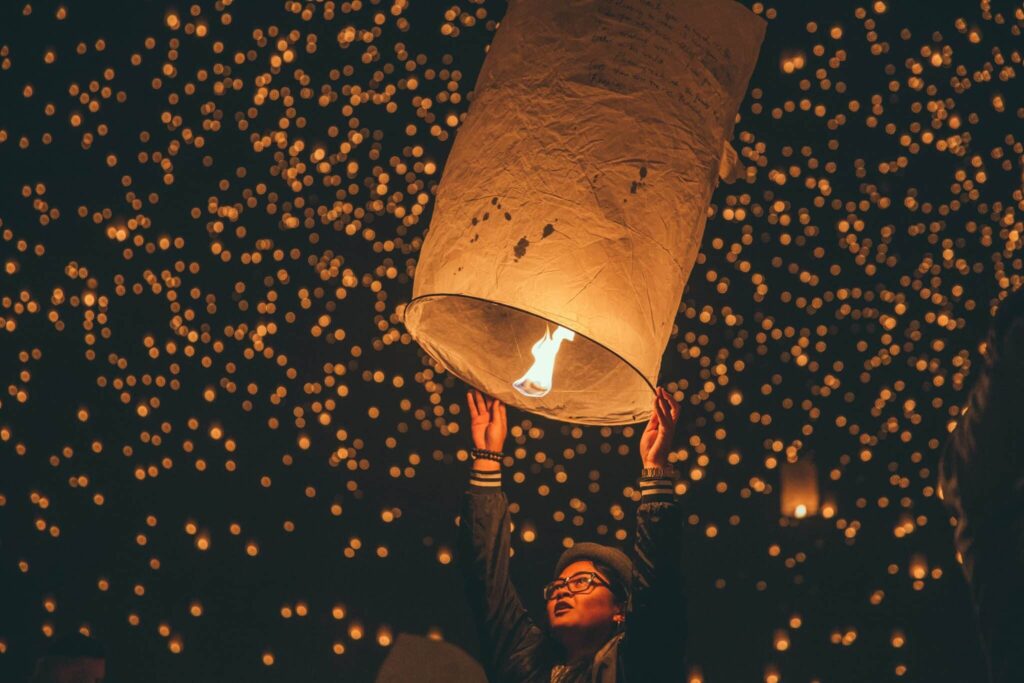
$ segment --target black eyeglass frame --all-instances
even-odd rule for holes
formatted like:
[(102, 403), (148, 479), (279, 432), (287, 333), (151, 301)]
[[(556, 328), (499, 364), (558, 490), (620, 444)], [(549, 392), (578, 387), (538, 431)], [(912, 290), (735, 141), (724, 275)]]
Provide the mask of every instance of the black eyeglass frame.
[[(595, 586), (603, 586), (611, 589), (611, 584), (600, 576), (597, 572), (591, 571), (586, 571), (582, 572), (577, 572), (564, 579), (560, 578), (550, 582), (543, 587), (543, 596), (546, 601), (550, 601), (561, 587), (565, 587), (573, 595), (587, 592)], [(578, 590), (575, 590), (569, 586), (569, 582), (582, 577), (589, 577), (588, 581), (584, 587)]]

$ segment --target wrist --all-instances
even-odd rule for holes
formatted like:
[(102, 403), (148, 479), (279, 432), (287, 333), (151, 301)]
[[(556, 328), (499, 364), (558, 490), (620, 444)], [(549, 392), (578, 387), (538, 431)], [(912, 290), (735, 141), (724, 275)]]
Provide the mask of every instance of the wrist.
[(493, 472), (500, 471), (502, 467), (501, 463), (499, 461), (480, 458), (472, 460), (472, 468), (474, 471), (485, 472)]
[(652, 463), (648, 462), (643, 464), (640, 476), (642, 478), (676, 478), (677, 472), (671, 464), (667, 463)]
[(642, 503), (673, 503), (675, 499), (675, 492), (676, 472), (669, 464), (649, 466), (646, 462), (638, 480), (638, 486), (640, 493), (640, 499)]
[(473, 471), (479, 471), (492, 472), (500, 470), (504, 455), (502, 452), (478, 447), (471, 449), (470, 455), (472, 459)]
[(470, 474), (470, 490), (479, 492), (484, 491), (500, 491), (502, 474), (502, 468), (501, 459), (499, 454), (488, 451), (480, 452), (475, 448), (471, 454), (473, 459)]

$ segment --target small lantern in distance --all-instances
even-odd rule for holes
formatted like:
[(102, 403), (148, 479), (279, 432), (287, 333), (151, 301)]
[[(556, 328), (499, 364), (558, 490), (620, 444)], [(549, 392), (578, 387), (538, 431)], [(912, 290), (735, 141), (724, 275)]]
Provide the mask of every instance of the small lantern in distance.
[(820, 498), (819, 493), (817, 469), (813, 462), (805, 459), (783, 464), (780, 475), (781, 479), (781, 512), (783, 516), (799, 519), (815, 515), (818, 511)]

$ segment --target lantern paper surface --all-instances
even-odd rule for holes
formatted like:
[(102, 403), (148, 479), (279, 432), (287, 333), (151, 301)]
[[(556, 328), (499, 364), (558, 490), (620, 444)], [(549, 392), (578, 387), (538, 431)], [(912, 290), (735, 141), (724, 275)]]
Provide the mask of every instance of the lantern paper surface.
[[(608, 426), (647, 420), (663, 353), (697, 252), (728, 140), (763, 38), (764, 22), (733, 0), (513, 0), (492, 44), (474, 92), (473, 103), (446, 162), (432, 218), (415, 273), (413, 298), (405, 309), (405, 325), (424, 349), (454, 375), (511, 405), (559, 420)], [(561, 343), (549, 394), (532, 398), (521, 395), (511, 386), (531, 365), (533, 343), (559, 325), (575, 332), (575, 339)]]

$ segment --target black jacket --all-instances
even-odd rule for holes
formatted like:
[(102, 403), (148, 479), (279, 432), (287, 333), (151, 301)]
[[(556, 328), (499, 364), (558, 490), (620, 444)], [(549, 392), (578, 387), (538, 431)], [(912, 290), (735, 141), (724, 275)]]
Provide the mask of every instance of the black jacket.
[[(595, 654), (594, 659), (560, 677), (557, 683), (656, 683), (660, 681), (682, 682), (684, 675), (683, 657), (686, 637), (686, 605), (682, 587), (681, 564), (681, 518), (672, 494), (644, 495), (638, 508), (633, 558), (632, 594), (623, 629)], [(493, 478), (488, 483), (473, 479), (464, 500), (460, 526), (458, 554), (478, 627), (484, 664), (492, 683), (549, 683), (560, 656), (558, 645), (526, 612), (508, 574), (511, 534), (507, 498)]]
[(955, 431), (951, 434), (940, 464), (940, 485), (944, 501), (956, 517), (955, 544), (974, 599), (982, 638), (988, 660), (990, 680), (996, 683), (1019, 683), (1024, 680), (1024, 291), (1019, 291), (1003, 303), (990, 331), (966, 408)]

